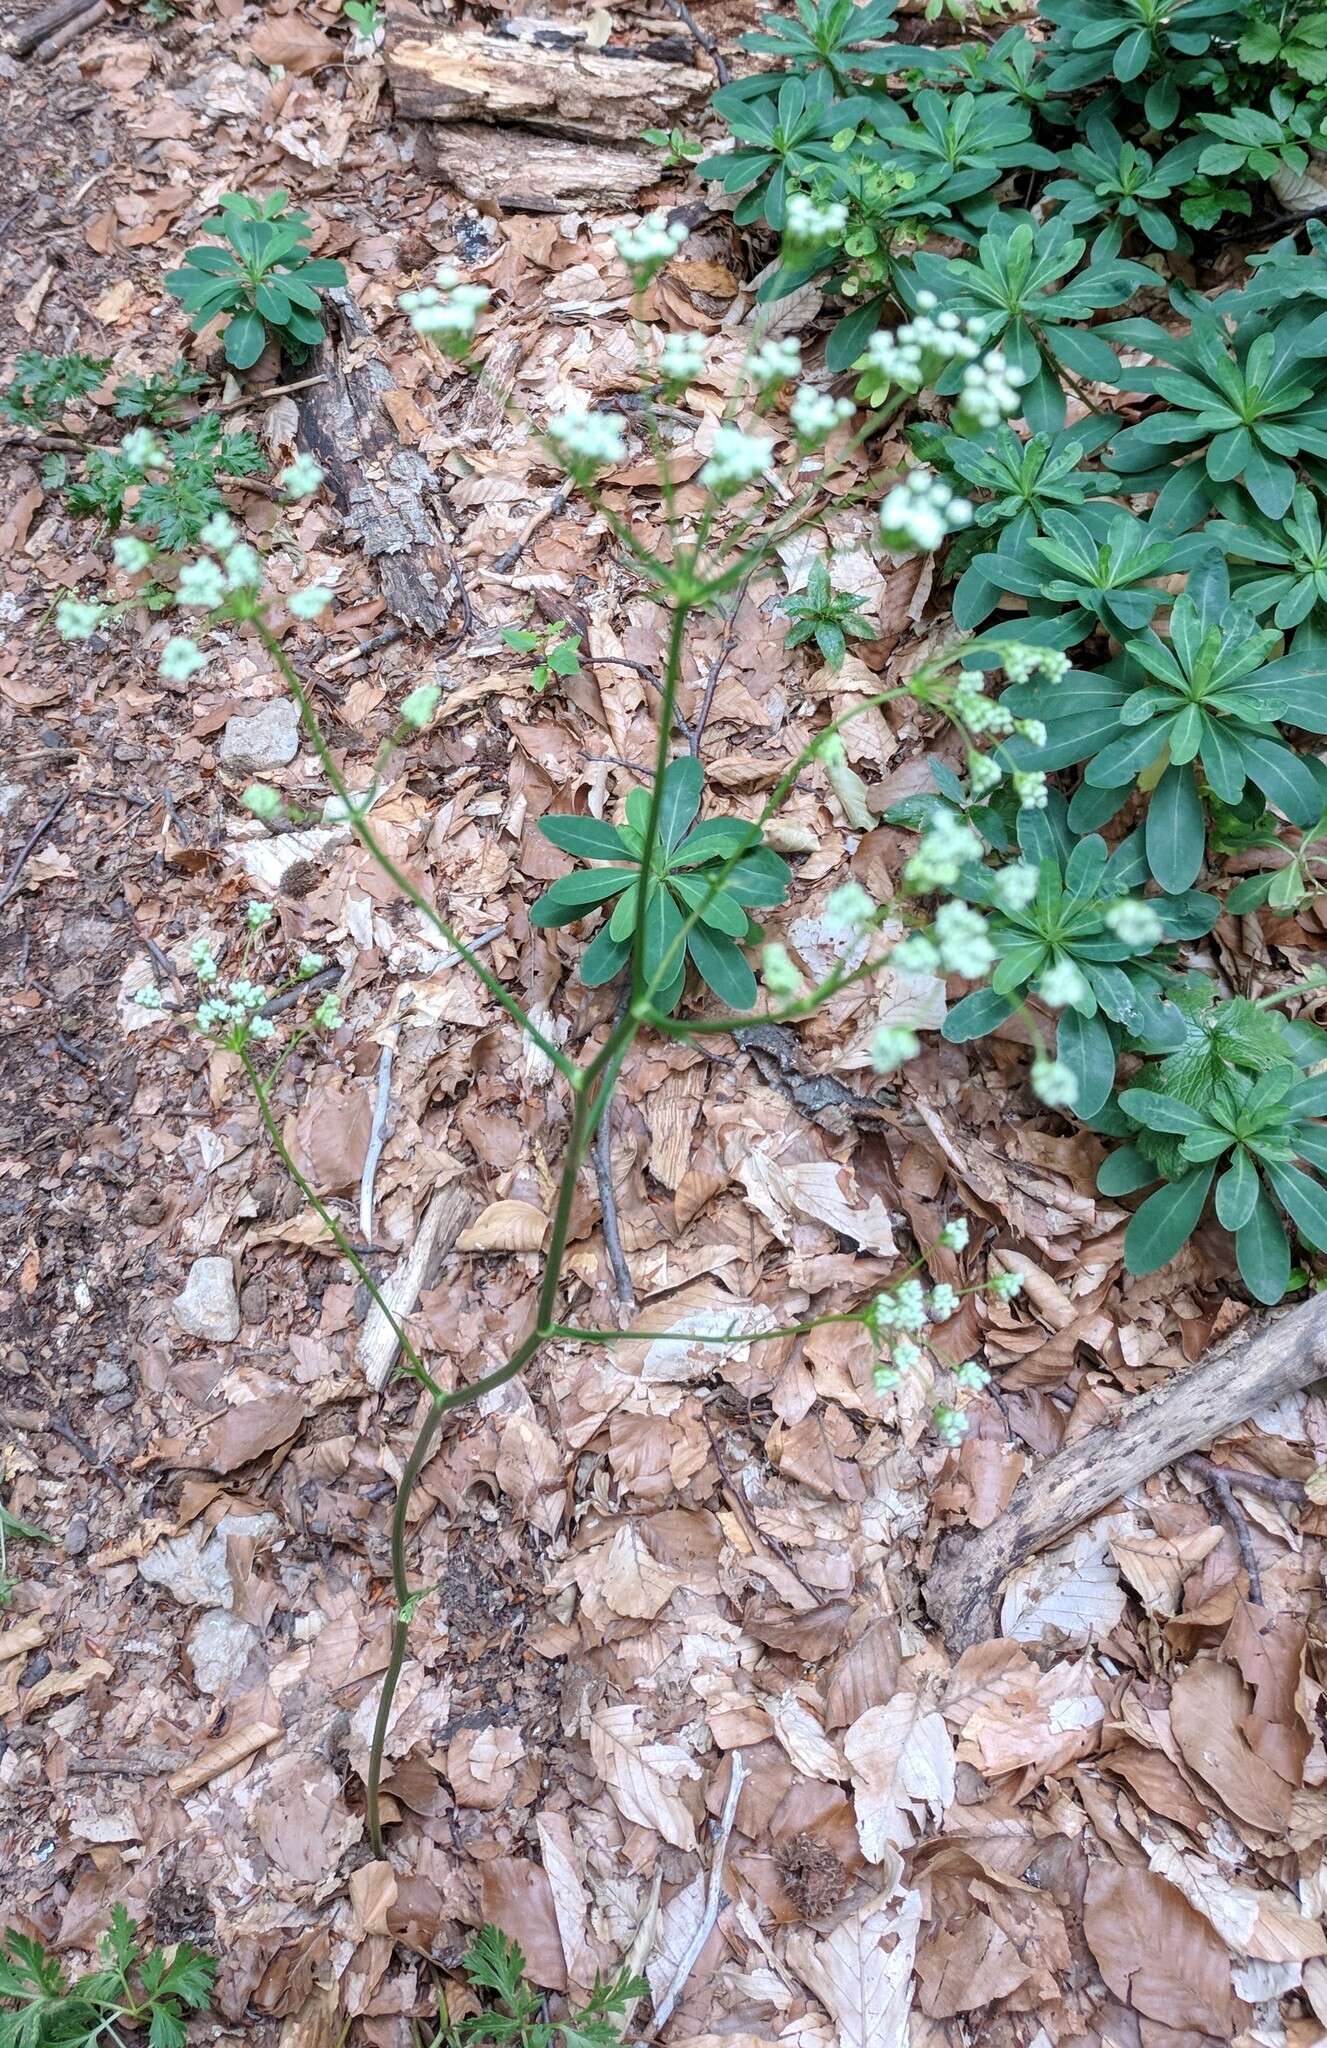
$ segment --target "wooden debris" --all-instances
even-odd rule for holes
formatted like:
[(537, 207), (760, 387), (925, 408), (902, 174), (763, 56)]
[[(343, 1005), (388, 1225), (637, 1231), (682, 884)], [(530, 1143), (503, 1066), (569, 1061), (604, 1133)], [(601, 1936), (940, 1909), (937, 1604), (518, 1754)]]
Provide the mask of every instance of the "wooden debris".
[(376, 566), (384, 598), (395, 619), (434, 638), (445, 632), (460, 589), (448, 547), (430, 502), (436, 486), (424, 456), (401, 446), (385, 403), (396, 385), (373, 347), (371, 328), (350, 293), (340, 290), (326, 294), (329, 340), (318, 353), (322, 378), (302, 398), (298, 444), (316, 457), (326, 473), (328, 485), (345, 520), (349, 538), (359, 541)]
[(659, 178), (658, 156), (644, 150), (492, 129), (467, 121), (421, 130), (421, 161), (427, 170), (473, 203), (491, 203), (506, 211), (526, 213), (558, 213), (568, 206), (631, 207)]
[(611, 49), (548, 47), (547, 42), (497, 36), (430, 23), (401, 10), (389, 15), (385, 57), (397, 110), (404, 117), (454, 123), (480, 121), (515, 126), (596, 143), (635, 143), (646, 127), (693, 121), (702, 113), (714, 81), (708, 70)]
[(1209, 1357), (1128, 1405), (1021, 1482), (1005, 1512), (990, 1527), (970, 1537), (951, 1536), (943, 1543), (925, 1587), (926, 1603), (954, 1652), (996, 1635), (999, 1589), (1008, 1572), (1170, 1464), (1218, 1438), (1226, 1430), (1327, 1373), (1327, 1297), (1318, 1296), (1286, 1314), (1262, 1322), (1252, 1317)]
[[(81, 23), (81, 18), (92, 11), (87, 0), (55, 0), (53, 4), (35, 14), (8, 38), (8, 46), (17, 57), (44, 56), (42, 46), (54, 41), (60, 31), (76, 23)], [(105, 15), (110, 9), (101, 4), (101, 14)]]
[[(472, 1203), (459, 1186), (452, 1183), (434, 1192), (410, 1250), (392, 1278), (382, 1288), (382, 1295), (398, 1322), (407, 1319), (416, 1306), (428, 1266), (436, 1252), (450, 1250), (469, 1214)], [(396, 1329), (388, 1315), (374, 1302), (366, 1318), (356, 1351), (356, 1359), (370, 1387), (379, 1392), (386, 1383), (399, 1347)]]

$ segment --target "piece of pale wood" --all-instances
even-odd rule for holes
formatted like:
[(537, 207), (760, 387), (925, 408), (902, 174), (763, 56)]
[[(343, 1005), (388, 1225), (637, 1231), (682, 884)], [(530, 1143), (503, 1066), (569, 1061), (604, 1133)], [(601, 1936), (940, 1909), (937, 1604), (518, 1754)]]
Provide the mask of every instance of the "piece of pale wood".
[(451, 1249), (470, 1213), (471, 1203), (459, 1185), (453, 1183), (434, 1191), (409, 1251), (380, 1291), (391, 1312), (391, 1317), (375, 1302), (371, 1304), (356, 1350), (356, 1360), (371, 1388), (378, 1392), (385, 1385), (400, 1348), (396, 1325), (404, 1322), (415, 1308), (433, 1255)]
[(505, 130), (467, 121), (454, 124), (432, 123), (419, 129), (420, 161), (426, 172), (476, 204), (492, 203), (507, 212), (558, 213), (570, 206), (631, 207), (660, 180), (658, 151), (533, 134), (526, 130)]
[(1011, 1569), (1065, 1535), (1154, 1474), (1188, 1454), (1213, 1443), (1226, 1430), (1327, 1373), (1327, 1295), (1322, 1295), (1275, 1317), (1252, 1316), (1212, 1353), (1147, 1393), (1132, 1399), (1104, 1423), (1022, 1479), (1003, 1515), (984, 1531), (945, 1539), (925, 1586), (926, 1605), (954, 1651), (994, 1636), (1002, 1583)]
[(592, 143), (637, 144), (645, 127), (693, 124), (705, 107), (713, 85), (712, 73), (693, 66), (580, 45), (550, 47), (547, 42), (492, 35), (425, 20), (399, 8), (389, 13), (384, 55), (397, 113), (401, 117), (446, 122), (480, 122), (526, 128)]

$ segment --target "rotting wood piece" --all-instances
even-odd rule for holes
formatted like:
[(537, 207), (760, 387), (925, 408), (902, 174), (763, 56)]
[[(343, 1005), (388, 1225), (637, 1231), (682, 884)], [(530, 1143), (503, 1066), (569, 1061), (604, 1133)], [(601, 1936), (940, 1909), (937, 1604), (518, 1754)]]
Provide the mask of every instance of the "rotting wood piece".
[(332, 290), (324, 297), (329, 339), (318, 351), (317, 366), (324, 380), (302, 394), (298, 444), (320, 462), (351, 539), (359, 541), (375, 565), (388, 608), (399, 622), (435, 638), (445, 632), (460, 590), (448, 546), (430, 504), (437, 488), (424, 456), (400, 444), (385, 402), (396, 386), (376, 351), (370, 326), (348, 291)]
[(525, 131), (504, 131), (468, 122), (421, 127), (419, 159), (425, 171), (475, 204), (493, 203), (503, 210), (538, 214), (560, 212), (569, 206), (629, 207), (660, 180), (658, 156), (642, 150), (535, 135)]
[(712, 88), (712, 73), (693, 66), (589, 47), (553, 48), (530, 41), (430, 23), (400, 9), (389, 14), (384, 57), (397, 111), (402, 117), (454, 123), (475, 121), (521, 127), (595, 143), (637, 143), (644, 128), (687, 122), (701, 115)]
[(1199, 1363), (1128, 1403), (1114, 1416), (1022, 1480), (1003, 1515), (984, 1531), (945, 1539), (925, 1586), (925, 1604), (954, 1652), (995, 1636), (1002, 1583), (1010, 1570), (1065, 1535), (1154, 1474), (1218, 1438), (1226, 1430), (1327, 1373), (1327, 1296), (1320, 1295), (1283, 1315), (1251, 1318)]
[(17, 57), (26, 57), (63, 27), (89, 11), (89, 0), (55, 0), (53, 4), (40, 11), (19, 27), (15, 28), (7, 39), (7, 46)]

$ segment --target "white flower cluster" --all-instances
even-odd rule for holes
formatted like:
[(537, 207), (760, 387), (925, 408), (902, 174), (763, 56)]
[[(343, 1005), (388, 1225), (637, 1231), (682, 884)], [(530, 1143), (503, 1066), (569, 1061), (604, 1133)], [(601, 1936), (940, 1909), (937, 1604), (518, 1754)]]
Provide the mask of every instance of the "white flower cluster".
[(933, 384), (950, 364), (961, 361), (974, 366), (981, 354), (984, 325), (978, 318), (964, 321), (948, 310), (932, 317), (938, 302), (933, 293), (923, 292), (917, 295), (917, 313), (913, 320), (894, 330), (880, 330), (872, 337), (865, 352), (864, 364), (903, 390), (916, 391)]
[(976, 980), (987, 974), (995, 963), (996, 955), (988, 935), (986, 923), (979, 913), (963, 902), (952, 899), (939, 906), (933, 923), (932, 934), (944, 972)]
[(399, 708), (399, 715), (404, 724), (414, 730), (421, 730), (430, 724), (436, 713), (441, 697), (441, 688), (436, 684), (425, 684), (419, 686), (404, 698)]
[(1012, 787), (1022, 809), (1045, 809), (1048, 803), (1049, 787), (1045, 772), (1014, 770), (1011, 775)]
[[(906, 1027), (891, 1025), (882, 1025), (877, 1029), (870, 1043), (870, 1057), (874, 1071), (883, 1076), (896, 1071), (920, 1052), (920, 1040), (914, 1031)], [(892, 958), (897, 958), (897, 947)]]
[(905, 887), (919, 894), (953, 887), (965, 865), (982, 858), (982, 843), (977, 833), (957, 812), (945, 807), (932, 811), (917, 847), (903, 869)]
[(435, 273), (436, 283), (401, 293), (398, 302), (415, 332), (436, 342), (447, 354), (457, 357), (467, 354), (481, 310), (490, 303), (493, 294), (486, 288), (463, 281), (459, 272), (452, 265), (442, 264)]
[(637, 227), (615, 229), (612, 234), (617, 251), (638, 289), (646, 286), (688, 239), (689, 229), (680, 221), (669, 223), (660, 211), (644, 218)]
[(274, 1036), (276, 1027), (271, 1020), (256, 1014), (268, 1000), (267, 992), (260, 985), (241, 979), (229, 983), (228, 1000), (215, 997), (204, 1002), (197, 1012), (196, 1021), (200, 1029), (212, 1036), (224, 1036), (228, 1044), (237, 1045), (248, 1039), (265, 1040)]
[(991, 1276), (987, 1282), (987, 1290), (992, 1297), (1001, 1302), (1011, 1302), (1019, 1296), (1022, 1291), (1022, 1278), (1017, 1273), (1001, 1271)]
[(1079, 1004), (1090, 992), (1085, 976), (1072, 960), (1064, 956), (1053, 959), (1041, 975), (1037, 983), (1037, 994), (1049, 1007), (1058, 1008)]
[(836, 429), (852, 417), (855, 409), (851, 401), (845, 397), (836, 398), (804, 383), (795, 393), (789, 409), (789, 419), (799, 443), (804, 450), (813, 451), (822, 447)]
[(961, 1251), (967, 1248), (970, 1236), (970, 1227), (967, 1218), (956, 1218), (944, 1225), (939, 1234), (937, 1242), (942, 1249)]
[(1039, 672), (1048, 682), (1060, 681), (1069, 671), (1071, 664), (1068, 656), (1059, 650), (1034, 646), (1018, 642), (1000, 643), (998, 652), (1008, 680), (1012, 683), (1023, 683)]
[(700, 472), (700, 483), (720, 499), (725, 499), (769, 473), (774, 447), (772, 438), (748, 433), (733, 424), (725, 423), (716, 428), (712, 454)]
[(802, 991), (802, 980), (795, 964), (785, 945), (777, 941), (770, 941), (763, 946), (761, 954), (761, 977), (770, 995), (781, 1001), (795, 999)]
[(986, 694), (986, 678), (981, 671), (973, 668), (964, 668), (958, 673), (952, 694), (951, 707), (954, 718), (972, 735), (991, 735), (1006, 736), (1014, 730), (1014, 721), (1009, 711)]
[(1164, 935), (1161, 920), (1153, 906), (1139, 899), (1124, 899), (1106, 908), (1103, 914), (1104, 922), (1122, 944), (1146, 950), (1158, 944)]
[(785, 212), (784, 241), (785, 249), (809, 252), (834, 242), (843, 234), (847, 226), (848, 216), (846, 205), (839, 201), (817, 202), (804, 193), (794, 193), (788, 199)]
[(1065, 1064), (1043, 1054), (1033, 1060), (1030, 1077), (1033, 1091), (1043, 1103), (1052, 1108), (1071, 1108), (1078, 1096), (1078, 1084), (1075, 1076)]
[(165, 453), (159, 441), (148, 427), (138, 427), (123, 437), (120, 446), (120, 451), (126, 461), (133, 467), (145, 472), (164, 465)]
[(832, 891), (825, 903), (824, 921), (831, 930), (847, 934), (855, 934), (869, 928), (875, 917), (878, 907), (870, 894), (857, 882), (850, 880)]
[(149, 567), (155, 552), (146, 541), (135, 535), (119, 535), (112, 541), (112, 555), (117, 565), (129, 575), (140, 574)]
[(925, 1292), (921, 1281), (915, 1277), (909, 1277), (875, 1296), (862, 1313), (862, 1321), (872, 1334), (878, 1336), (891, 1331), (918, 1333), (926, 1329), (928, 1322)]
[(997, 873), (991, 881), (991, 897), (996, 907), (1007, 915), (1012, 916), (1027, 908), (1035, 897), (1039, 883), (1038, 869), (1026, 862), (1014, 862)]
[(801, 370), (801, 345), (797, 337), (772, 337), (764, 340), (751, 356), (747, 365), (752, 384), (762, 393), (772, 391), (785, 382), (797, 377)]
[(310, 496), (317, 490), (323, 481), (325, 472), (315, 459), (308, 452), (300, 451), (279, 475), (277, 480), (280, 487), (290, 499), (297, 500)]
[(79, 642), (88, 640), (108, 615), (109, 608), (99, 600), (83, 601), (69, 595), (60, 599), (55, 608), (54, 620), (59, 637), (66, 642)]
[(1021, 389), (1029, 381), (1027, 374), (1010, 365), (1001, 350), (989, 350), (963, 370), (961, 387), (953, 416), (953, 423), (960, 432), (988, 430), (1017, 415), (1022, 406)]
[(932, 1410), (932, 1425), (941, 1441), (948, 1448), (957, 1448), (965, 1439), (968, 1429), (968, 1420), (962, 1409), (950, 1403), (937, 1403)]
[(926, 468), (916, 468), (888, 493), (880, 509), (880, 524), (885, 547), (897, 552), (918, 549), (929, 553), (939, 547), (948, 534), (966, 527), (974, 517), (972, 503), (954, 493), (945, 480)]
[(549, 421), (547, 432), (569, 474), (579, 481), (589, 482), (602, 468), (622, 462), (626, 454), (625, 420), (618, 414), (588, 411), (584, 406), (576, 405), (555, 416)]
[(661, 379), (672, 392), (678, 393), (699, 376), (705, 368), (706, 354), (703, 342), (697, 336), (677, 333), (668, 335), (661, 346), (658, 359), (658, 368)]

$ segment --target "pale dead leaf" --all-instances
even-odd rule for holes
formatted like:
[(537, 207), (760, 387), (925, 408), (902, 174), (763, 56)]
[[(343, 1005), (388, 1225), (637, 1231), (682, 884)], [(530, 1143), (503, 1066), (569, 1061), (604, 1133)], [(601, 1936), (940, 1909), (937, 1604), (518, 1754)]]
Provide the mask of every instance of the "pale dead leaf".
[(955, 1761), (953, 1744), (941, 1715), (923, 1710), (923, 1702), (913, 1693), (899, 1692), (886, 1704), (866, 1709), (843, 1735), (843, 1750), (852, 1778), (862, 1853), (872, 1862), (882, 1862), (890, 1849), (906, 1849), (929, 1817), (938, 1823), (955, 1797)]
[(840, 1921), (827, 1936), (820, 1937), (801, 1927), (788, 1935), (786, 1963), (833, 2017), (839, 2048), (908, 2048), (910, 1989), (922, 1903), (920, 1892), (877, 1896), (860, 1911)]
[(690, 1811), (680, 1795), (679, 1786), (702, 1775), (692, 1756), (675, 1743), (652, 1741), (640, 1723), (640, 1709), (624, 1702), (601, 1705), (592, 1718), (589, 1734), (591, 1754), (617, 1808), (626, 1819), (657, 1831), (664, 1839), (678, 1849), (695, 1850), (695, 1825)]
[(456, 1240), (457, 1250), (479, 1252), (535, 1252), (541, 1248), (548, 1226), (545, 1214), (530, 1202), (507, 1198), (488, 1205), (460, 1235)]
[(788, 1688), (780, 1696), (767, 1698), (764, 1704), (772, 1722), (776, 1736), (794, 1766), (806, 1776), (836, 1784), (844, 1774), (843, 1763), (832, 1741), (828, 1739), (820, 1722), (792, 1690)]
[(1111, 1633), (1123, 1616), (1127, 1600), (1114, 1568), (1104, 1560), (1110, 1530), (1098, 1523), (1080, 1530), (1067, 1542), (1049, 1550), (1012, 1574), (1002, 1599), (1000, 1634), (1017, 1641), (1046, 1641), (1059, 1638), (1076, 1645), (1085, 1645)]
[(762, 1152), (751, 1152), (739, 1165), (737, 1171), (753, 1207), (764, 1217), (782, 1244), (791, 1244), (796, 1218), (819, 1222), (856, 1243), (860, 1249), (891, 1257), (897, 1248), (888, 1211), (878, 1194), (862, 1204), (851, 1168), (831, 1161), (809, 1161), (786, 1166)]

